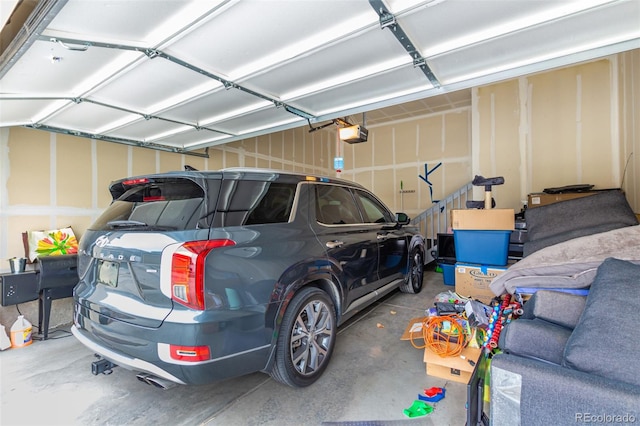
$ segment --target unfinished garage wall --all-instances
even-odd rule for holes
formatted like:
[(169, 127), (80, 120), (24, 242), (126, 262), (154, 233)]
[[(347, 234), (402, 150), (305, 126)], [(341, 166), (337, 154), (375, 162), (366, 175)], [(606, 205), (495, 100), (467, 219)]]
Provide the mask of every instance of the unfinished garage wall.
[(620, 156), (620, 168), (622, 172), (622, 186), (635, 212), (640, 214), (640, 49), (630, 51), (617, 56), (618, 80), (618, 123), (620, 130), (619, 137), (621, 141)]
[(388, 123), (384, 125), (368, 127), (369, 131), (368, 142), (356, 144), (339, 143), (338, 147), (342, 152), (345, 166), (340, 177), (355, 181), (372, 190), (394, 211), (403, 211), (413, 217), (431, 207), (434, 203), (458, 189), (470, 181), (471, 161), (471, 128), (470, 107), (464, 107), (445, 112), (430, 114), (422, 117)]
[[(86, 229), (111, 201), (108, 186), (111, 181), (128, 176), (184, 169), (187, 164), (200, 170), (216, 170), (221, 168), (242, 166), (280, 169), (327, 175), (333, 172), (331, 168), (335, 147), (333, 136), (326, 132), (309, 133), (303, 128), (254, 138), (209, 149), (209, 158), (170, 153), (18, 127), (0, 129), (0, 273), (10, 272), (8, 258), (24, 256), (21, 233), (28, 230), (54, 229), (71, 226), (79, 239)], [(51, 327), (71, 322), (71, 299), (53, 300)], [(17, 312), (14, 306), (0, 307), (0, 323), (9, 327), (15, 320)], [(33, 324), (37, 324), (37, 301), (20, 305), (21, 310)]]
[[(309, 133), (309, 127), (303, 127), (275, 133), (232, 143), (224, 146), (227, 157), (226, 167), (232, 167), (228, 158), (232, 152), (235, 156), (236, 166), (277, 169), (305, 173), (313, 173), (323, 175), (332, 174), (333, 158), (335, 154), (335, 133), (321, 131)], [(209, 152), (213, 158), (217, 154)]]
[[(617, 188), (622, 186), (623, 170), (627, 160), (638, 147), (637, 90), (637, 57), (638, 51), (474, 89), (473, 94), (473, 173), (488, 176), (505, 176), (505, 185), (494, 188), (495, 197), (499, 206), (520, 210), (526, 202), (528, 193), (542, 191), (546, 188), (577, 184), (594, 184), (596, 189)], [(638, 181), (637, 164), (630, 161), (624, 184), (633, 208), (638, 212)]]

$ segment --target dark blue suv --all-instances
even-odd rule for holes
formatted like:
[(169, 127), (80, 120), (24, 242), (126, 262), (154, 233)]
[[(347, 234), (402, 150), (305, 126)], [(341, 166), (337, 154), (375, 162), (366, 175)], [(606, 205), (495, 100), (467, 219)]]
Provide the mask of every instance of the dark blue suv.
[(344, 180), (259, 169), (227, 169), (207, 172), (194, 171), (174, 172), (122, 179), (111, 183), (112, 203), (81, 238), (78, 259), (79, 282), (74, 291), (74, 336), (103, 359), (99, 372), (117, 365), (139, 372), (138, 379), (164, 388), (170, 384), (201, 384), (258, 371), (270, 374), (274, 379), (294, 387), (307, 386), (317, 380), (327, 366), (334, 348), (338, 325), (394, 289), (416, 294), (423, 287), (424, 239), (403, 213), (392, 214), (379, 199), (360, 185)]

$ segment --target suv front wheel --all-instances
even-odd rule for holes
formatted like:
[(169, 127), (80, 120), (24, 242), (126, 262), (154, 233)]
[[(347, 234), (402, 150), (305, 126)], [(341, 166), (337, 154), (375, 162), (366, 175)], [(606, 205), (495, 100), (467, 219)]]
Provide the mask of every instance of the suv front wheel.
[(404, 282), (399, 287), (402, 292), (413, 294), (419, 293), (422, 289), (423, 283), (424, 263), (424, 259), (422, 251), (418, 246), (412, 248), (409, 259), (408, 271)]
[(302, 289), (294, 296), (286, 310), (281, 326), (277, 342), (276, 357), (271, 376), (276, 380), (293, 387), (305, 387), (315, 382), (327, 367), (333, 351), (337, 333), (336, 316), (333, 302), (325, 292), (315, 287), (307, 287)]

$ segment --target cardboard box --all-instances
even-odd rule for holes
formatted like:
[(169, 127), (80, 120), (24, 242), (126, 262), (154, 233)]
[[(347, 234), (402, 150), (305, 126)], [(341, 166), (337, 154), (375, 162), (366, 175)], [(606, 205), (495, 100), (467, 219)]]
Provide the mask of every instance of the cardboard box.
[(488, 305), (495, 296), (489, 287), (492, 280), (500, 274), (506, 271), (507, 267), (475, 265), (456, 263), (455, 280), (455, 290), (459, 295), (476, 299)]
[(419, 317), (411, 319), (402, 336), (401, 335), (401, 340), (421, 340), (421, 346), (424, 342), (424, 337), (422, 323), (428, 319), (427, 317)]
[(587, 192), (571, 193), (552, 194), (542, 193), (532, 193), (528, 195), (527, 208), (537, 207), (552, 204), (557, 202), (580, 198), (598, 193), (600, 191), (585, 191)]
[[(482, 349), (469, 347), (465, 348), (459, 356), (446, 357), (442, 357), (432, 351), (427, 347), (424, 352), (424, 361), (426, 364), (426, 374), (432, 376), (465, 384), (470, 381), (476, 364), (478, 363)], [(470, 360), (474, 362), (474, 366), (469, 363)]]
[(451, 212), (451, 226), (453, 230), (515, 230), (515, 214), (514, 209), (453, 209)]

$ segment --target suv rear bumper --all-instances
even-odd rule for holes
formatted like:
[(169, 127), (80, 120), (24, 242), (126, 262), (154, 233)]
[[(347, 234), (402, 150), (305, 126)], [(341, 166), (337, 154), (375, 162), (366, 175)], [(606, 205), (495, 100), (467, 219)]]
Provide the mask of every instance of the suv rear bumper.
[[(208, 383), (259, 371), (265, 371), (271, 353), (272, 345), (265, 340), (265, 327), (256, 327), (254, 314), (249, 316), (247, 322), (242, 322), (236, 317), (223, 321), (211, 319), (197, 323), (190, 323), (165, 321), (163, 327), (156, 329), (147, 328), (109, 318), (89, 309), (82, 309), (76, 302), (72, 332), (78, 340), (92, 351), (105, 359), (132, 371), (147, 373), (178, 384), (196, 385)], [(190, 361), (174, 359), (169, 354), (169, 344), (188, 347), (207, 346), (211, 349), (211, 359)], [(252, 327), (242, 329), (243, 323)]]
[(140, 359), (135, 358), (119, 353), (97, 343), (89, 338), (90, 334), (83, 330), (78, 329), (74, 324), (70, 330), (79, 342), (104, 358), (118, 365), (131, 370), (146, 372), (157, 376), (178, 384), (186, 384), (185, 382), (166, 371), (155, 365)]

